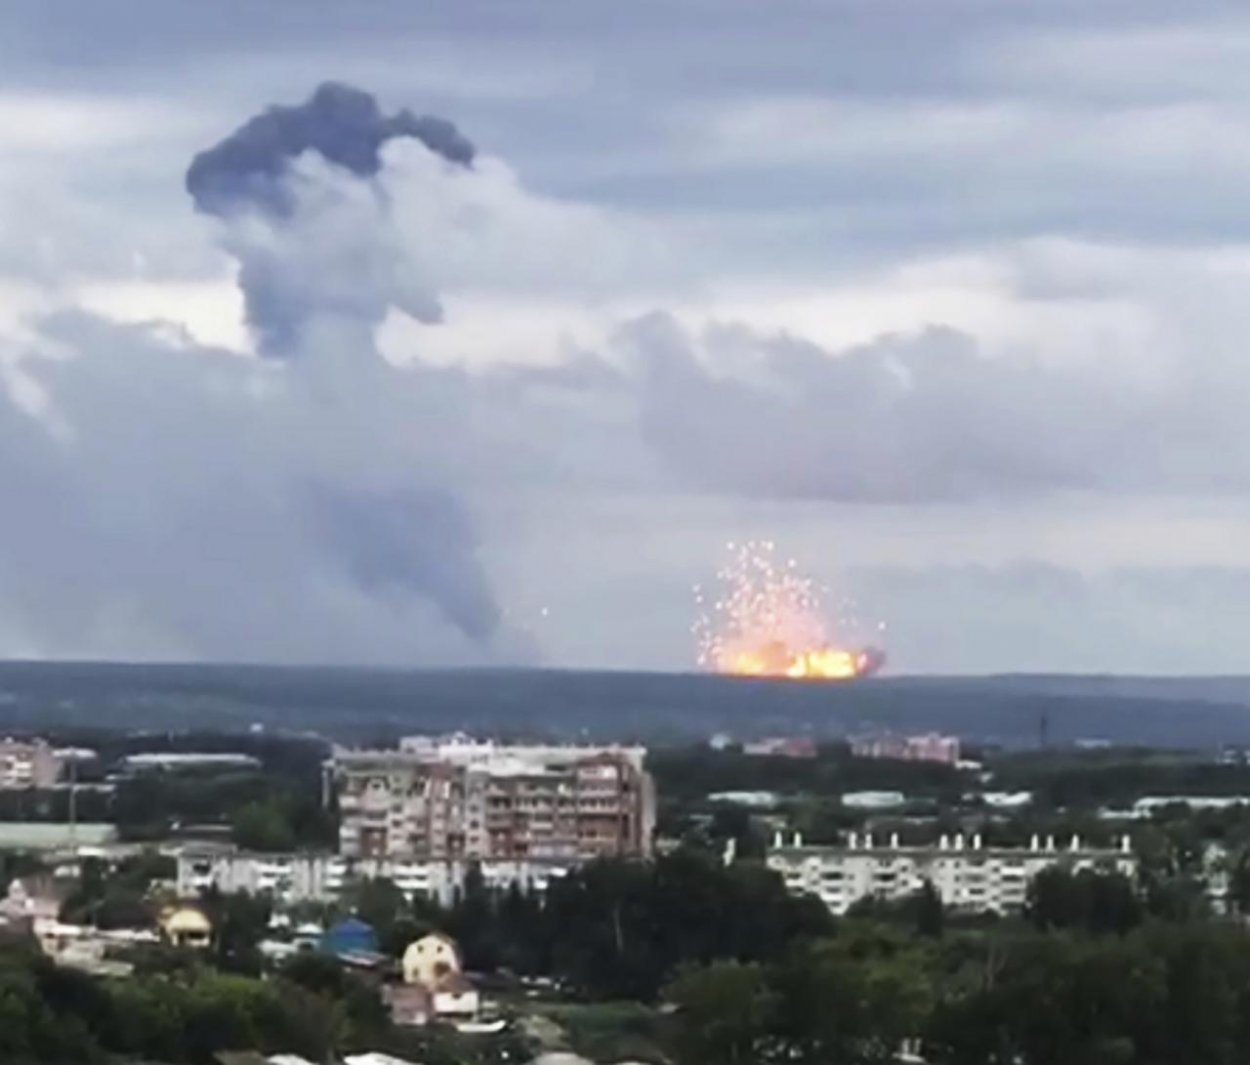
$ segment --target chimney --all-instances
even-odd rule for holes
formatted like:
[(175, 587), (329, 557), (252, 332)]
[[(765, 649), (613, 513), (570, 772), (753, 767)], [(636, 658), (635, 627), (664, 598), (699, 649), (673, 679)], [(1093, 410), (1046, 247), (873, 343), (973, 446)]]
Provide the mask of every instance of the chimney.
[(1034, 834), (1031, 836), (1029, 849), (1033, 852), (1039, 851), (1040, 841), (1038, 834)]
[(858, 833), (852, 830), (849, 834), (849, 849), (854, 850), (858, 844)]
[(873, 840), (871, 832), (866, 832), (864, 838), (864, 845), (865, 849), (871, 850), (873, 846)]
[(891, 834), (890, 839), (890, 847), (893, 849), (898, 849), (899, 845), (899, 836), (897, 832)]
[(959, 832), (955, 838), (955, 849), (961, 851), (964, 849), (965, 843), (963, 832)]
[(1075, 852), (1080, 850), (1080, 837), (1076, 834), (1072, 835), (1070, 845), (1070, 851)]
[(798, 848), (803, 846), (803, 838), (802, 833), (796, 831), (794, 834), (794, 846)]
[(780, 849), (784, 845), (782, 832), (779, 830), (774, 833), (773, 844), (774, 849)]
[(1131, 841), (1130, 836), (1126, 834), (1121, 837), (1120, 846), (1121, 852), (1127, 854), (1131, 853)]
[(974, 850), (982, 850), (982, 837), (980, 833), (976, 833), (973, 837), (972, 845)]
[(1047, 835), (1046, 840), (1046, 845), (1045, 850), (1054, 852), (1055, 848), (1055, 840), (1053, 835)]
[(941, 834), (939, 841), (939, 849), (944, 850), (948, 849), (948, 838), (946, 834)]

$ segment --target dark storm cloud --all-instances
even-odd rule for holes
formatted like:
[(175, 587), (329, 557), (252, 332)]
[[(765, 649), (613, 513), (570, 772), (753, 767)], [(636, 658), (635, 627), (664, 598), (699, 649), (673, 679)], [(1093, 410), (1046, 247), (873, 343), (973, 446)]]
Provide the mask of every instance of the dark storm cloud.
[(184, 181), (199, 210), (214, 214), (225, 214), (244, 207), (258, 207), (280, 214), (289, 214), (294, 205), (285, 179), (291, 162), (309, 150), (360, 177), (373, 177), (381, 166), (380, 148), (393, 138), (412, 137), (453, 164), (471, 166), (475, 148), (448, 120), (428, 115), (417, 116), (406, 110), (384, 116), (373, 95), (346, 84), (327, 82), (319, 86), (305, 103), (293, 106), (275, 105), (255, 116), (216, 145), (195, 155)]

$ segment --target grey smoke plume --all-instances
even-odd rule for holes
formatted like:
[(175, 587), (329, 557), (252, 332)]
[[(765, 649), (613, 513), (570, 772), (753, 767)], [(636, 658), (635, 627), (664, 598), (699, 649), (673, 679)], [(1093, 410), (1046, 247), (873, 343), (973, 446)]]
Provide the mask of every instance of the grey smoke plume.
[(187, 173), (186, 186), (199, 210), (222, 219), (224, 247), (237, 259), (247, 318), (261, 355), (284, 358), (305, 354), (311, 349), (334, 350), (338, 357), (372, 349), (372, 332), (392, 306), (427, 324), (441, 320), (441, 306), (396, 239), (390, 201), (377, 177), (382, 166), (381, 148), (389, 139), (413, 138), (458, 169), (470, 165), (475, 148), (449, 121), (404, 110), (386, 117), (372, 95), (344, 84), (324, 83), (301, 105), (272, 107), (250, 119), (219, 144), (196, 155)]
[[(244, 542), (248, 526), (288, 543), (290, 565), (305, 568), (309, 581), (337, 589), (334, 600), (365, 599), (365, 612), (402, 619), (418, 608), (428, 611), (479, 648), (490, 648), (501, 637), (500, 613), (479, 560), (472, 518), (434, 449), (444, 439), (460, 440), (465, 430), (455, 417), (432, 413), (418, 374), (396, 370), (379, 357), (372, 332), (394, 306), (425, 322), (439, 320), (438, 301), (404, 256), (380, 179), (382, 145), (396, 137), (411, 137), (459, 169), (471, 163), (475, 149), (448, 121), (403, 111), (385, 117), (371, 94), (327, 82), (300, 106), (273, 106), (194, 159), (185, 181), (198, 209), (221, 218), (223, 248), (237, 260), (247, 316), (261, 354), (288, 362), (272, 373), (248, 360), (226, 371), (241, 395), (252, 385), (263, 386), (263, 396), (223, 412), (191, 404), (183, 419), (184, 435), (199, 423), (205, 450), (213, 450), (214, 425), (223, 433), (216, 449), (261, 482), (251, 494), (237, 488), (221, 506)], [(266, 561), (249, 551), (237, 554), (259, 586), (269, 582)], [(265, 445), (234, 449), (231, 431)], [(230, 364), (202, 354), (194, 365)]]
[(199, 210), (220, 216), (251, 205), (283, 216), (295, 209), (291, 193), (284, 178), (292, 161), (305, 152), (312, 152), (360, 177), (373, 177), (381, 166), (380, 148), (391, 138), (412, 137), (453, 164), (471, 166), (476, 148), (450, 121), (431, 115), (416, 116), (406, 109), (386, 117), (371, 94), (343, 83), (325, 82), (303, 104), (292, 106), (275, 105), (255, 116), (215, 146), (196, 154), (187, 172), (185, 183)]
[(477, 536), (461, 500), (445, 491), (415, 489), (381, 495), (322, 485), (309, 495), (310, 515), (329, 546), (333, 548), (359, 587), (372, 594), (402, 597), (414, 593), (436, 602), (444, 616), (470, 639), (486, 641), (499, 626), (500, 613), (474, 554)]

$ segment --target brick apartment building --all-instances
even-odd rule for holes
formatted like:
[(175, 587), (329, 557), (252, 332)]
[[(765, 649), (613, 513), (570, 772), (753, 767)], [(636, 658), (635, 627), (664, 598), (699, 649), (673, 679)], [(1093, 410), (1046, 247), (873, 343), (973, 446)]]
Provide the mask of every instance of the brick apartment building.
[(405, 739), (398, 750), (337, 750), (327, 766), (327, 779), (336, 794), (340, 815), (340, 854), (352, 858), (396, 858), (439, 861), (474, 860), (540, 861), (574, 863), (606, 855), (649, 855), (655, 808), (652, 780), (643, 766), (642, 748), (566, 746), (506, 746), (455, 738), (449, 740)]

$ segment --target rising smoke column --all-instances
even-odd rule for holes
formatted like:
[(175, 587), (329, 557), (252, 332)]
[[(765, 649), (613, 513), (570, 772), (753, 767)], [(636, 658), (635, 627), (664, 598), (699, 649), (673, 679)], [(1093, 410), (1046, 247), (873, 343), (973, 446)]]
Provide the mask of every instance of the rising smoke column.
[(729, 562), (718, 572), (716, 587), (709, 595), (696, 586), (695, 596), (698, 613), (693, 628), (700, 666), (714, 672), (737, 675), (848, 680), (876, 673), (884, 663), (883, 652), (842, 635), (860, 628), (851, 601), (844, 601), (834, 629), (820, 588), (812, 579), (799, 572), (795, 559), (780, 561), (771, 541), (750, 541), (743, 544), (728, 544)]
[[(375, 433), (369, 414), (403, 405), (414, 422), (431, 412), (420, 393), (421, 375), (392, 368), (377, 351), (374, 333), (392, 307), (430, 324), (442, 318), (437, 296), (411, 271), (391, 217), (383, 149), (392, 139), (407, 138), (419, 143), (447, 167), (447, 181), (471, 167), (476, 149), (448, 120), (403, 111), (385, 116), (372, 95), (347, 85), (326, 82), (302, 105), (270, 107), (194, 158), (186, 174), (186, 186), (198, 210), (220, 219), (223, 246), (237, 261), (247, 320), (261, 356), (284, 364), (284, 383), (305, 419), (309, 410), (323, 418), (325, 474), (301, 477), (286, 501), (345, 576), (369, 596), (384, 599), (416, 595), (434, 604), (445, 619), (472, 640), (485, 644), (500, 627), (500, 612), (476, 554), (476, 537), (470, 512), (448, 477), (421, 463), (403, 462), (393, 445), (406, 442), (378, 435), (371, 464), (360, 464), (355, 448)], [(351, 437), (352, 460), (340, 459), (332, 441)], [(441, 423), (426, 438), (464, 431), (454, 423)]]

